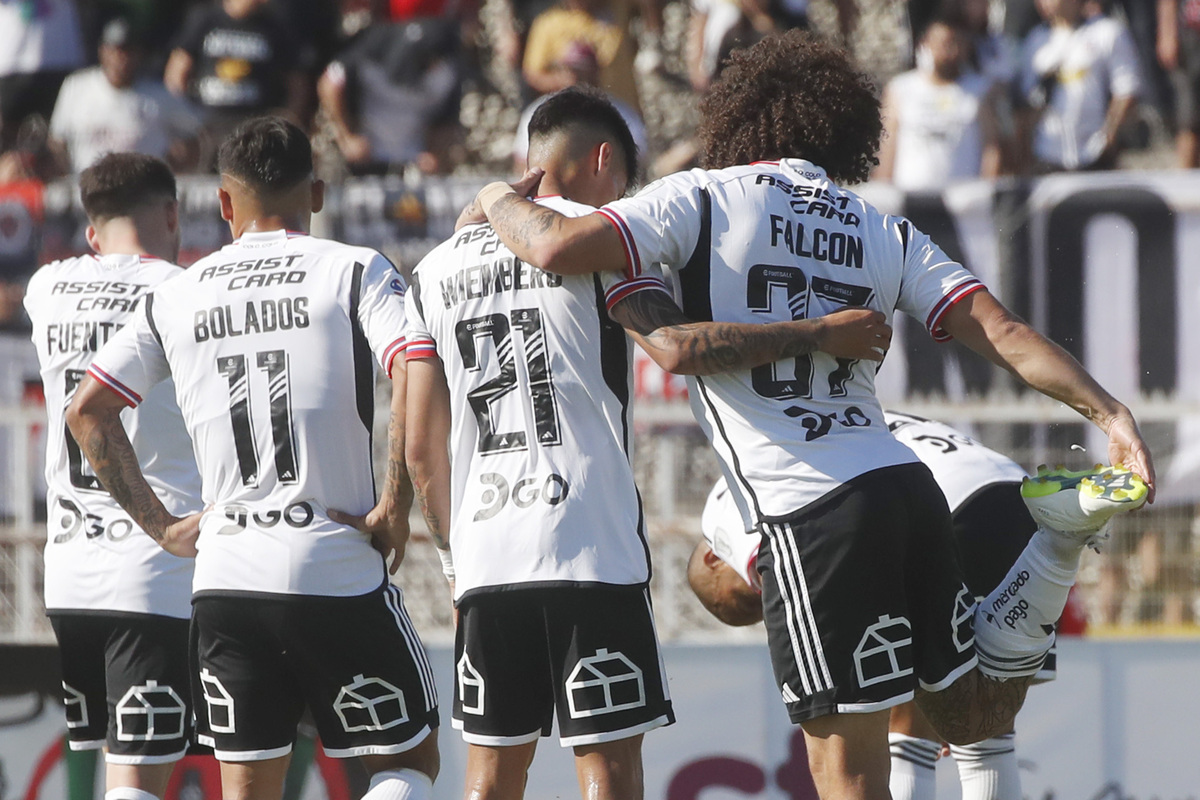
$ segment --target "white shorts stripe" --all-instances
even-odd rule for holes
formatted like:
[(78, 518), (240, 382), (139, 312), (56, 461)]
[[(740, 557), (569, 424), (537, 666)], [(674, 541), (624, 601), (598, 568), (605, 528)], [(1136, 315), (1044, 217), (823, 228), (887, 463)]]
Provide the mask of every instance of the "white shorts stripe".
[(786, 572), (785, 560), (780, 541), (781, 537), (779, 529), (775, 526), (764, 523), (763, 527), (771, 537), (774, 556), (774, 569), (780, 595), (785, 607), (787, 627), (794, 657), (804, 693), (810, 695), (816, 693), (810, 678), (811, 669), (800, 643), (796, 627), (798, 616), (793, 606), (794, 598), (789, 578)]
[[(819, 667), (825, 688), (833, 688), (833, 682), (828, 668), (818, 630), (812, 610), (812, 606), (798, 551), (795, 542), (795, 536), (791, 526), (787, 526), (782, 537), (787, 543), (789, 551), (792, 557), (797, 578), (798, 586), (801, 593), (800, 603), (805, 615), (808, 629), (811, 633), (813, 650), (815, 655), (815, 662)], [(806, 647), (808, 643), (806, 638)]]
[(437, 694), (432, 671), (425, 650), (404, 610), (402, 594), (396, 585), (389, 585), (385, 591), (385, 601), (396, 619), (397, 625), (408, 645), (410, 653), (417, 667), (421, 680), (427, 706), (430, 710), (437, 705)]

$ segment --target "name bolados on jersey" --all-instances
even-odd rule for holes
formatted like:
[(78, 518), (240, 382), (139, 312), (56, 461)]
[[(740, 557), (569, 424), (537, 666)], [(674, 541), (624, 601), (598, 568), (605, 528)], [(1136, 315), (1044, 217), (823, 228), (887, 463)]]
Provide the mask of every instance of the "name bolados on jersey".
[[(65, 423), (65, 412), (96, 351), (142, 310), (147, 293), (183, 270), (160, 259), (134, 255), (108, 255), (73, 258), (44, 265), (29, 281), (25, 299), (41, 369), (48, 418), (46, 463), (48, 538), (45, 554), (45, 602), (48, 610), (87, 610), (150, 613), (179, 618), (190, 617), (192, 561), (171, 555), (138, 528), (98, 481)], [(200, 481), (192, 449), (170, 381), (150, 391), (138, 409), (125, 411), (120, 417), (148, 481), (168, 510), (177, 516), (201, 510)]]
[(946, 498), (951, 512), (955, 512), (982, 489), (998, 483), (1019, 483), (1028, 475), (1021, 466), (1006, 456), (988, 448), (953, 427), (940, 422), (889, 410), (885, 412), (885, 419), (890, 430), (897, 440), (909, 447), (930, 470)]
[(197, 263), (153, 295), (132, 324), (113, 338), (95, 359), (89, 373), (136, 406), (156, 383), (172, 375), (203, 480), (203, 500), (213, 507), (201, 522), (194, 592), (258, 592), (291, 595), (352, 596), (378, 589), (385, 577), (383, 562), (365, 534), (329, 519), (328, 509), (364, 514), (375, 502), (371, 448), (376, 368), (388, 371), (405, 344), (403, 302), (406, 284), (391, 264), (375, 251), (283, 231), (250, 233)]
[[(936, 340), (950, 339), (940, 324), (952, 304), (984, 286), (905, 219), (880, 213), (858, 196), (833, 184), (821, 168), (802, 160), (789, 159), (709, 171), (696, 169), (658, 180), (633, 197), (619, 200), (600, 209), (622, 236), (630, 265), (664, 263), (672, 267), (682, 309), (691, 319), (751, 323), (816, 318), (850, 305), (891, 313), (898, 308), (922, 321)], [(747, 370), (689, 379), (689, 398), (694, 415), (712, 442), (748, 528), (763, 519), (786, 517), (861, 473), (917, 460), (889, 434), (873, 387), (877, 365), (815, 353)]]
[[(566, 277), (544, 272), (516, 259), (486, 224), (468, 227), (430, 253), (415, 270), (413, 289), (408, 299), (409, 360), (439, 356), (448, 380), (452, 406), (451, 454), (452, 480), (451, 548), (455, 557), (457, 598), (485, 588), (586, 583), (633, 585), (649, 581), (649, 558), (640, 503), (630, 465), (630, 400), (632, 396), (632, 352), (624, 330), (608, 318), (605, 309), (635, 291), (664, 289), (658, 278), (616, 272)], [(594, 210), (556, 197), (538, 201), (574, 217)]]

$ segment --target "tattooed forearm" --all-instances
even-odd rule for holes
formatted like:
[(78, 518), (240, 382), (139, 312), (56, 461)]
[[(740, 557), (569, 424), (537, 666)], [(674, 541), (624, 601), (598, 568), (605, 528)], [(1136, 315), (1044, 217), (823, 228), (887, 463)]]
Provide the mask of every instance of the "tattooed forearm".
[(563, 218), (559, 213), (551, 209), (531, 203), (515, 194), (507, 194), (502, 196), (493, 203), (489, 211), (489, 219), (494, 230), (507, 242), (515, 246), (518, 256), (527, 257), (529, 252), (520, 252), (521, 248), (529, 249), (533, 246), (535, 237), (544, 236), (560, 228)]
[(172, 518), (144, 478), (136, 455), (117, 414), (101, 416), (80, 441), (80, 445), (98, 478), (118, 504), (130, 515), (134, 522), (156, 541), (161, 543)]
[(411, 506), (413, 495), (413, 489), (405, 459), (405, 421), (404, 414), (393, 407), (389, 419), (388, 432), (389, 452), (384, 490), (387, 496), (401, 513), (406, 513)]
[(809, 322), (763, 324), (700, 322), (690, 322), (664, 292), (641, 291), (623, 300), (609, 312), (613, 319), (627, 329), (660, 364), (667, 363), (671, 371), (701, 375), (736, 369), (746, 369), (783, 359), (811, 353), (819, 349), (815, 329)]
[(448, 550), (450, 546), (447, 536), (443, 532), (443, 526), (442, 521), (427, 498), (426, 493), (421, 487), (416, 486), (416, 496), (431, 537), (434, 541), (436, 548), (443, 550)]

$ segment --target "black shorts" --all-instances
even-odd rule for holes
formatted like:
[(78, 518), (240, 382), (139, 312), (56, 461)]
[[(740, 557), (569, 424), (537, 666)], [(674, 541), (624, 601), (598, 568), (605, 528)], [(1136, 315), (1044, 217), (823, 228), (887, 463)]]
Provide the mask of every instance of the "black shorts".
[[(962, 503), (952, 515), (954, 533), (967, 586), (978, 599), (987, 596), (1001, 583), (1038, 528), (1020, 495), (1020, 483), (994, 483), (982, 489)], [(1035, 678), (1039, 683), (1056, 678), (1056, 651), (1053, 647)]]
[(956, 556), (949, 512), (943, 494), (925, 465), (909, 464), (876, 470), (857, 477), (788, 518), (763, 520), (764, 539), (757, 561), (763, 584), (764, 616), (776, 682), (794, 723), (836, 713), (863, 713), (883, 710), (913, 698), (916, 685), (930, 691), (942, 690), (976, 664), (973, 629), (974, 597), (965, 585)]
[(191, 734), (188, 658), (188, 620), (147, 614), (121, 613), (53, 613), (49, 616), (60, 647), (69, 743), (72, 750), (107, 749), (106, 762), (131, 765), (170, 763), (184, 756)]
[(492, 746), (523, 745), (550, 734), (556, 708), (562, 747), (602, 743), (626, 738), (675, 722), (647, 590), (639, 586), (579, 587), (518, 589), (474, 594), (460, 601), (455, 645), (456, 675), (453, 722), (468, 743)]
[(437, 698), (433, 675), (424, 649), (405, 610), (399, 588), (388, 584), (376, 591), (356, 597), (288, 596), (203, 596), (194, 600), (192, 629), (193, 693), (196, 703), (197, 740), (212, 747), (219, 761), (257, 761), (289, 754), (306, 704), (310, 709), (326, 754), (336, 757), (400, 753), (417, 746), (438, 724)]

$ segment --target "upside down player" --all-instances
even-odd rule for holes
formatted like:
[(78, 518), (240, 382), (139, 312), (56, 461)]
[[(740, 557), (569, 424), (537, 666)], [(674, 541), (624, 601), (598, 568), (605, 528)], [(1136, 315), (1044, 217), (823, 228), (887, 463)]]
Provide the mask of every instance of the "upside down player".
[[(807, 352), (817, 345), (873, 358), (891, 335), (881, 316), (860, 310), (829, 320), (826, 330), (808, 320), (763, 327), (686, 322), (657, 279), (648, 275), (553, 276), (514, 259), (486, 224), (467, 225), (418, 264), (409, 298), (409, 462), (426, 521), (454, 578), (457, 620), (455, 722), (469, 745), (466, 784), (467, 798), (520, 798), (538, 739), (549, 732), (556, 710), (562, 746), (573, 748), (582, 793), (586, 798), (628, 800), (642, 797), (641, 741), (644, 733), (673, 720), (648, 598), (650, 567), (642, 514), (628, 456), (631, 356), (623, 324), (660, 364), (672, 369), (702, 371), (744, 363), (767, 363), (785, 352)], [(602, 94), (576, 88), (554, 94), (541, 105), (530, 122), (530, 162), (545, 169), (542, 203), (576, 215), (622, 195), (636, 168), (636, 148), (621, 115)]]
[[(932, 473), (950, 506), (956, 544), (968, 587), (979, 599), (990, 593), (1004, 577), (1037, 528), (1019, 493), (1026, 471), (1016, 463), (945, 424), (887, 410), (884, 417), (896, 438), (911, 448)], [(727, 625), (747, 625), (762, 620), (761, 585), (756, 563), (761, 537), (757, 531), (742, 531), (743, 522), (723, 481), (718, 482), (710, 494), (701, 518), (703, 536), (688, 563), (688, 582), (706, 609)], [(892, 708), (889, 730), (891, 761), (890, 789), (893, 800), (933, 800), (936, 788), (934, 766), (942, 748), (939, 736), (911, 701)], [(958, 765), (964, 800), (1020, 800), (1021, 790), (1012, 730), (978, 743), (952, 746), (951, 752)], [(1054, 679), (1053, 652), (1038, 675), (1039, 681)]]
[[(301, 130), (280, 118), (248, 120), (223, 143), (219, 153), (221, 210), (236, 239), (151, 294), (138, 317), (99, 352), (68, 413), (68, 422), (102, 482), (145, 531), (174, 553), (196, 556), (192, 622), (193, 687), (199, 740), (213, 747), (221, 767), (223, 800), (279, 800), (300, 715), (308, 706), (328, 755), (359, 758), (372, 776), (365, 800), (422, 800), (430, 797), (438, 768), (436, 691), (429, 663), (379, 551), (395, 551), (394, 568), (405, 551), (412, 494), (403, 459), (405, 410), (403, 279), (378, 252), (307, 236), (311, 215), (323, 206), (323, 183), (313, 180), (311, 146)], [(168, 376), (172, 376), (203, 479), (204, 500), (212, 508), (200, 518), (176, 518), (149, 492), (116, 417)], [(393, 380), (387, 478), (376, 502), (371, 447), (375, 375), (380, 368)]]
[[(106, 748), (106, 800), (145, 800), (162, 797), (175, 763), (185, 754), (191, 730), (187, 652), (193, 562), (167, 553), (142, 533), (92, 473), (64, 422), (65, 412), (97, 348), (140, 313), (147, 293), (182, 271), (172, 263), (178, 256), (180, 237), (176, 182), (165, 162), (134, 152), (105, 155), (80, 175), (80, 195), (89, 223), (87, 239), (97, 254), (48, 263), (31, 278), (25, 299), (40, 362), (49, 418), (46, 463), (50, 536), (45, 551), (45, 603), (61, 649), (69, 742), (72, 750)], [(125, 415), (123, 425), (156, 492), (174, 514), (200, 511), (200, 477), (172, 386), (168, 382), (149, 394), (140, 408)], [(142, 712), (146, 703), (155, 710), (153, 721)]]
[[(1152, 499), (1154, 472), (1149, 452), (1128, 409), (1110, 395), (1070, 356), (1006, 310), (976, 279), (903, 218), (884, 215), (837, 184), (864, 180), (874, 162), (881, 128), (879, 102), (870, 83), (835, 45), (791, 31), (736, 53), (702, 104), (701, 136), (709, 169), (675, 174), (585, 217), (568, 218), (523, 199), (506, 184), (487, 185), (476, 199), (503, 241), (522, 259), (555, 273), (619, 270), (641, 263), (664, 263), (676, 272), (684, 314), (693, 319), (749, 322), (818, 317), (849, 304), (892, 313), (896, 308), (923, 321), (936, 340), (956, 338), (1032, 387), (1075, 408), (1107, 433), (1113, 467), (1088, 475), (1051, 473), (1030, 489), (1033, 513), (1042, 526), (1012, 569), (1031, 575), (1009, 601), (1029, 604), (1025, 618), (991, 614), (992, 596), (971, 623), (970, 596), (952, 554), (949, 510), (931, 475), (888, 432), (874, 389), (875, 367), (816, 354), (755, 369), (688, 380), (693, 412), (711, 440), (747, 527), (761, 524), (765, 617), (777, 684), (793, 721), (803, 727), (816, 786), (824, 798), (888, 798), (888, 710), (914, 696), (943, 739), (962, 745), (1005, 732), (1054, 640), (1047, 628), (1060, 616), (1082, 552), (1112, 515)], [(898, 659), (860, 671), (862, 641), (886, 643)]]

